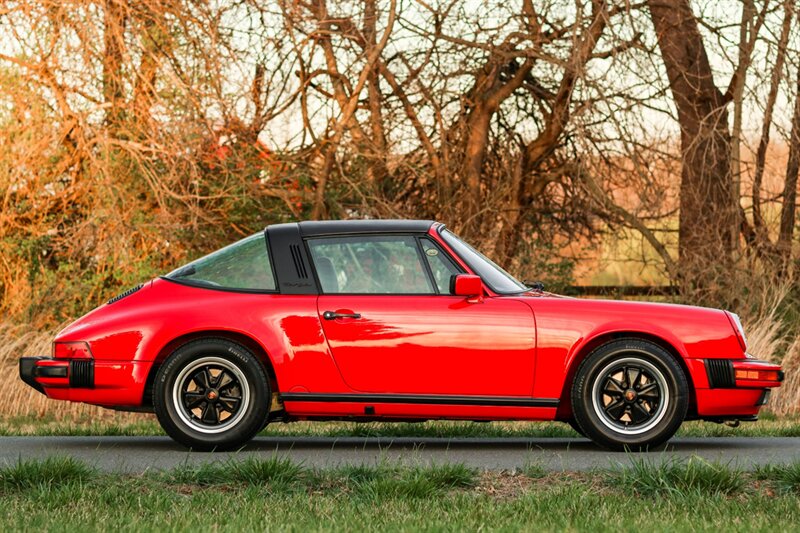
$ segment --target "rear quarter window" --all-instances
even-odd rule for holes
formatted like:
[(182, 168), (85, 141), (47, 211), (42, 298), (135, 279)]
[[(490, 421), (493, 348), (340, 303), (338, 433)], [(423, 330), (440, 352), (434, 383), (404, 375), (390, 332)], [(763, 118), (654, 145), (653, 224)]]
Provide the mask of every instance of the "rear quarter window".
[(165, 278), (193, 285), (215, 288), (261, 291), (274, 291), (276, 286), (268, 251), (266, 238), (263, 232), (248, 237), (190, 263), (170, 273)]

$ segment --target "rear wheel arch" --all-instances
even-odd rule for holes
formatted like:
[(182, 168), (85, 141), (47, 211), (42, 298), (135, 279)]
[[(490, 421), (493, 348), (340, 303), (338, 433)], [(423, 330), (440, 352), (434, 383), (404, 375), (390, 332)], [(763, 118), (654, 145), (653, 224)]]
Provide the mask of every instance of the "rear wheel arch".
[(570, 363), (561, 393), (557, 418), (561, 420), (569, 419), (572, 415), (571, 393), (577, 371), (583, 361), (596, 349), (610, 342), (625, 339), (632, 339), (650, 342), (662, 348), (670, 354), (681, 368), (686, 377), (689, 387), (689, 406), (687, 417), (688, 419), (696, 413), (696, 396), (692, 376), (684, 358), (680, 353), (671, 343), (656, 335), (640, 331), (615, 331), (601, 334), (591, 339), (583, 345), (573, 357)]
[(248, 349), (256, 356), (263, 366), (269, 380), (271, 389), (274, 393), (280, 391), (276, 373), (271, 359), (265, 348), (253, 338), (242, 333), (224, 330), (202, 330), (182, 335), (170, 341), (160, 349), (149, 371), (145, 387), (143, 401), (143, 405), (152, 405), (153, 384), (158, 370), (167, 357), (180, 347), (188, 343), (199, 339), (222, 338), (241, 345)]

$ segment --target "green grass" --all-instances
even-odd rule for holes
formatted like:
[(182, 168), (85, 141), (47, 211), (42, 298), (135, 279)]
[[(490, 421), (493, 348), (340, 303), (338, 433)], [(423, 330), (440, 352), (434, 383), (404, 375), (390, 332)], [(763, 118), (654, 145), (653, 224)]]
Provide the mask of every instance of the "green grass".
[(800, 464), (762, 469), (755, 473), (742, 472), (726, 465), (690, 461), (659, 466), (641, 463), (619, 472), (597, 472), (585, 474), (546, 473), (536, 469), (531, 472), (481, 473), (461, 465), (417, 466), (380, 465), (316, 470), (281, 459), (273, 458), (190, 468), (184, 465), (172, 471), (123, 476), (95, 472), (84, 464), (62, 458), (0, 466), (0, 530), (85, 531), (115, 530), (122, 531), (243, 531), (264, 530), (295, 531), (414, 531), (529, 530), (633, 531), (640, 530), (755, 531), (798, 530), (800, 526), (800, 495), (795, 490), (779, 490), (788, 471), (800, 472)]
[(45, 488), (50, 489), (61, 486), (79, 484), (91, 479), (95, 474), (95, 470), (80, 461), (67, 457), (50, 457), (40, 461), (34, 460), (22, 460), (15, 464), (0, 469), (0, 488), (5, 491), (12, 490), (26, 490), (38, 488)]
[(533, 461), (529, 461), (524, 464), (522, 470), (523, 474), (532, 479), (541, 479), (547, 475), (547, 471), (540, 463)]
[(740, 492), (745, 485), (745, 474), (739, 469), (728, 465), (707, 461), (698, 457), (693, 457), (686, 461), (673, 460), (657, 463), (645, 459), (633, 461), (631, 466), (609, 475), (609, 484), (623, 488), (634, 493), (648, 496), (659, 495), (671, 495), (684, 496), (697, 494), (711, 496), (728, 495)]
[[(578, 434), (565, 423), (555, 422), (494, 422), (484, 423), (449, 421), (431, 421), (418, 423), (297, 422), (287, 424), (279, 422), (271, 424), (262, 432), (261, 436), (280, 436), (358, 437), (513, 438), (579, 438)], [(0, 418), (0, 436), (140, 436), (165, 435), (153, 415), (142, 415), (138, 421), (121, 423), (113, 421), (75, 420), (60, 421), (55, 419), (30, 417)], [(800, 416), (777, 419), (767, 414), (760, 421), (743, 423), (737, 429), (719, 424), (697, 421), (684, 423), (677, 436), (692, 437), (800, 437)]]
[(759, 467), (756, 471), (756, 475), (758, 479), (775, 481), (780, 488), (800, 493), (800, 462), (796, 462), (788, 465), (768, 465), (763, 467)]
[(198, 465), (183, 464), (163, 474), (166, 481), (171, 483), (203, 485), (238, 484), (261, 485), (273, 485), (288, 486), (303, 482), (307, 472), (303, 467), (287, 458), (275, 456), (265, 460), (250, 458), (241, 461), (233, 460), (220, 463), (209, 463)]

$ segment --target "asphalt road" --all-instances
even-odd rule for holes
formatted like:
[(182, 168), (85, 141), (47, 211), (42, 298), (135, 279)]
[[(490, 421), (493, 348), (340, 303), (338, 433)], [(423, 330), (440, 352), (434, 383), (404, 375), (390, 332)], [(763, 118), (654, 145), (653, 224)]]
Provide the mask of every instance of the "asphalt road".
[(643, 458), (656, 462), (698, 456), (748, 469), (762, 464), (800, 461), (800, 438), (674, 438), (664, 449), (643, 453), (626, 454), (605, 451), (582, 439), (500, 439), (388, 438), (368, 438), (264, 437), (255, 439), (242, 450), (235, 452), (203, 453), (187, 451), (166, 437), (0, 437), (0, 464), (11, 464), (21, 459), (40, 458), (57, 455), (74, 457), (106, 471), (138, 473), (154, 469), (167, 469), (183, 463), (195, 464), (240, 459), (253, 456), (265, 458), (275, 454), (284, 455), (307, 466), (326, 467), (347, 464), (374, 464), (381, 461), (401, 462), (406, 464), (461, 463), (483, 469), (510, 470), (532, 462), (552, 471), (580, 471), (621, 467)]

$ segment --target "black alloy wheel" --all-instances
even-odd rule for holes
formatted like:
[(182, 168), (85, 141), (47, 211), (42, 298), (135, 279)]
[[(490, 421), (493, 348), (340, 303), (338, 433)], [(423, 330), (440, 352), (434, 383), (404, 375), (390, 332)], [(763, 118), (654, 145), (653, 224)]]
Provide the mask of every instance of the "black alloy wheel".
[(164, 430), (176, 441), (195, 450), (205, 451), (237, 448), (247, 442), (265, 426), (268, 419), (271, 396), (269, 381), (262, 363), (246, 348), (227, 339), (208, 338), (192, 341), (176, 349), (158, 370), (154, 384), (153, 401), (157, 417)]
[(588, 438), (604, 447), (615, 450), (642, 450), (658, 446), (672, 437), (682, 423), (688, 409), (689, 387), (686, 375), (673, 355), (657, 344), (639, 339), (622, 339), (612, 341), (597, 348), (584, 359), (576, 373), (571, 392), (572, 407), (576, 424)]

